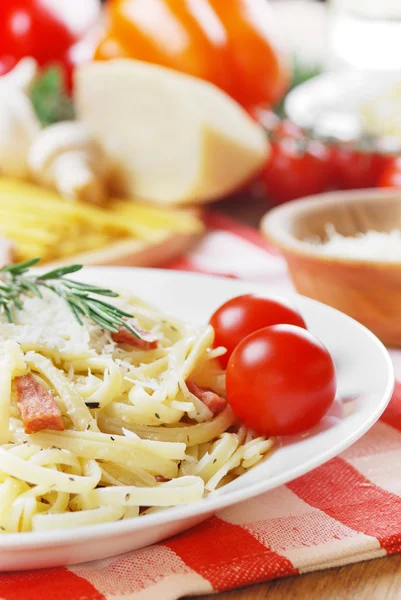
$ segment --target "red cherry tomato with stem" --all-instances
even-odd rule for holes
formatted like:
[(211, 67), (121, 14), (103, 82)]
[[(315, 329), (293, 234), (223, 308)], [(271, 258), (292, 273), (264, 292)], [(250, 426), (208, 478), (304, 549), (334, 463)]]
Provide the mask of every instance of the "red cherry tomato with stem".
[(75, 42), (76, 38), (68, 27), (50, 7), (42, 0), (9, 0), (4, 2), (0, 27), (0, 56), (12, 56), (15, 62), (26, 56), (32, 56), (42, 65), (49, 61), (58, 61), (65, 63), (68, 51)]
[(66, 74), (68, 83), (71, 84), (72, 71), (76, 63), (82, 62), (83, 58), (91, 52), (90, 48), (94, 43), (88, 36), (100, 16), (100, 10), (101, 4), (99, 0), (82, 0), (77, 2), (54, 0), (50, 2), (46, 0), (0, 0), (0, 75), (9, 71), (25, 56), (33, 57), (40, 66), (57, 65), (61, 66)]
[(304, 329), (290, 325), (277, 325), (259, 330), (249, 335), (237, 346), (229, 360), (226, 376), (228, 401), (233, 411), (244, 424), (261, 434), (274, 436), (295, 435), (306, 431), (316, 425), (327, 412), (334, 400), (336, 392), (336, 379), (334, 361), (325, 346)]
[(382, 154), (362, 151), (354, 149), (345, 145), (337, 145), (330, 148), (330, 161), (332, 172), (332, 179), (333, 187), (340, 189), (361, 189), (375, 187), (378, 183), (381, 174), (388, 164), (392, 161), (392, 157)]
[(390, 187), (401, 188), (401, 158), (397, 158), (390, 162), (380, 175), (378, 182), (378, 187)]
[(251, 333), (268, 326), (285, 323), (295, 325), (306, 329), (306, 324), (299, 312), (286, 299), (275, 297), (262, 296), (251, 294), (232, 298), (215, 311), (210, 320), (215, 332), (214, 347), (223, 346), (227, 349), (227, 353), (219, 358), (221, 365), (226, 368), (229, 358), (236, 347), (243, 339)]
[(301, 139), (304, 135), (303, 130), (296, 124), (290, 120), (284, 119), (279, 122), (272, 130), (272, 135), (277, 139), (290, 138), (297, 139)]
[(281, 203), (305, 196), (321, 193), (328, 188), (330, 181), (329, 152), (321, 142), (286, 137), (271, 144), (271, 155), (259, 178), (265, 193), (269, 199), (276, 203)]

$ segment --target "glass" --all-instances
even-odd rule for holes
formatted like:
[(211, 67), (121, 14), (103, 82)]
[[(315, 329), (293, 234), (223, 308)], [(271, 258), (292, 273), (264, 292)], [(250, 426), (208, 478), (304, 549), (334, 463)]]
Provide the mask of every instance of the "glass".
[(329, 7), (328, 56), (328, 66), (332, 68), (345, 67), (370, 70), (391, 71), (401, 71), (401, 0), (331, 0)]

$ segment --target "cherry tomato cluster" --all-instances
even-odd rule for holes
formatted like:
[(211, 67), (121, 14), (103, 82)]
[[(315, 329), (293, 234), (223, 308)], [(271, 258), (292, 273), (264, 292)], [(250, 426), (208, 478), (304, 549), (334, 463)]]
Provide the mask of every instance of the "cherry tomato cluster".
[(361, 144), (351, 143), (325, 143), (309, 138), (301, 128), (287, 120), (281, 121), (271, 116), (266, 127), (271, 141), (271, 155), (257, 183), (258, 190), (271, 201), (278, 204), (298, 198), (336, 189), (357, 189), (377, 187), (401, 187), (401, 158), (369, 149), (361, 149)]
[(254, 295), (244, 295), (232, 299), (224, 304), (212, 315), (210, 322), (215, 332), (215, 347), (224, 346), (228, 352), (220, 358), (221, 366), (226, 369), (227, 398), (232, 410), (245, 425), (262, 434), (278, 436), (299, 434), (315, 426), (326, 413), (334, 400), (336, 392), (336, 377), (333, 359), (325, 346), (307, 331), (305, 322), (299, 312), (284, 299)]

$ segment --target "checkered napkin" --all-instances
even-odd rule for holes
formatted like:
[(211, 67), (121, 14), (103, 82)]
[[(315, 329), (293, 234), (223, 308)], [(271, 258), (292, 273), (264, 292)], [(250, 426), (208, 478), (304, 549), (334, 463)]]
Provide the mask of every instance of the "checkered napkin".
[[(0, 575), (0, 600), (174, 600), (184, 595), (213, 592), (277, 578), (379, 557), (401, 551), (401, 384), (398, 384), (388, 409), (378, 423), (359, 441), (341, 455), (299, 479), (256, 498), (222, 511), (207, 521), (186, 532), (159, 544), (121, 556), (70, 567)], [(214, 212), (207, 217), (208, 235), (193, 253), (172, 264), (171, 268), (224, 275), (268, 284), (270, 290), (281, 292), (291, 289), (283, 259), (263, 241), (257, 232)], [(396, 369), (401, 375), (401, 353), (393, 352)]]

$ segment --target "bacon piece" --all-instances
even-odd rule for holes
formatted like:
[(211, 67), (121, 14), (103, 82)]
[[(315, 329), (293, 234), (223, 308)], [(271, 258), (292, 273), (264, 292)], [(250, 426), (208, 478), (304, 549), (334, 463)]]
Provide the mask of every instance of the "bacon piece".
[(216, 415), (223, 411), (227, 404), (227, 399), (219, 395), (215, 392), (207, 388), (203, 388), (199, 386), (192, 380), (187, 380), (186, 383), (189, 391), (205, 404), (206, 407), (215, 415)]
[(17, 397), (18, 406), (21, 414), (25, 433), (30, 434), (46, 429), (60, 431), (64, 431), (64, 425), (61, 413), (51, 393), (42, 387), (32, 374), (28, 374), (14, 378), (14, 385)]
[(139, 327), (136, 323), (129, 321), (129, 323), (138, 334), (140, 338), (137, 337), (127, 329), (121, 325), (118, 332), (110, 334), (114, 342), (121, 344), (127, 344), (142, 350), (147, 350), (156, 349), (158, 346), (158, 339), (156, 335)]
[(156, 475), (155, 478), (157, 482), (167, 482), (171, 480), (169, 479), (168, 479), (161, 475)]

